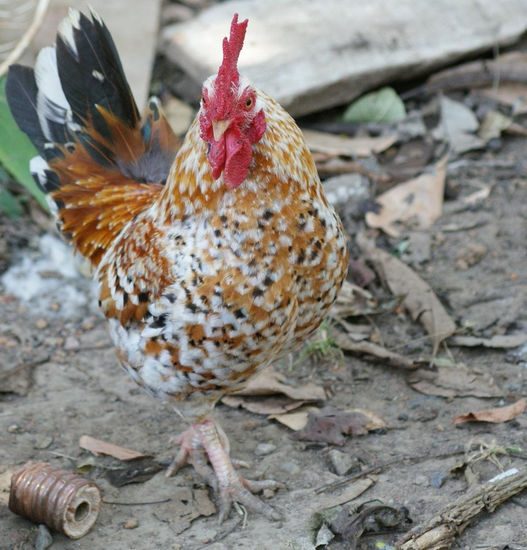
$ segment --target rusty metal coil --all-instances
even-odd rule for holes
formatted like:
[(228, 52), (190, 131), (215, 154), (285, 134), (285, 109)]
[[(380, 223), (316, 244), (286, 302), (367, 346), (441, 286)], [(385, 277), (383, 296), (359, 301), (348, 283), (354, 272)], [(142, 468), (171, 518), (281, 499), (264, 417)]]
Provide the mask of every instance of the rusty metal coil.
[(24, 517), (36, 523), (45, 525), (74, 539), (84, 536), (93, 526), (98, 516), (101, 502), (101, 495), (99, 489), (94, 483), (71, 471), (59, 470), (48, 464), (40, 462), (26, 464), (12, 475), (9, 500), (9, 509), (16, 514)]

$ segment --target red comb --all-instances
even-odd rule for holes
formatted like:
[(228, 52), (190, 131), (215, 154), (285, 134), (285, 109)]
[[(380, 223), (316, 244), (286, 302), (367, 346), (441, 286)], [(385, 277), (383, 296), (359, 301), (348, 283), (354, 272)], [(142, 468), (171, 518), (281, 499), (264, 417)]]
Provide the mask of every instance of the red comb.
[(238, 24), (238, 14), (234, 14), (231, 24), (229, 40), (225, 37), (223, 41), (223, 60), (218, 72), (217, 80), (227, 89), (234, 85), (239, 85), (239, 75), (237, 65), (239, 55), (242, 49), (248, 21), (247, 19)]

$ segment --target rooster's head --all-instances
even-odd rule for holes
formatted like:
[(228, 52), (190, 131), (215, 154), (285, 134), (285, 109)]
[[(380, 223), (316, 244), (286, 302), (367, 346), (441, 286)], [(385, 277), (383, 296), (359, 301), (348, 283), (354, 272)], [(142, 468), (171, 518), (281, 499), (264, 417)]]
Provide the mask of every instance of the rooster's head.
[(248, 19), (238, 24), (238, 15), (235, 14), (231, 23), (230, 36), (223, 39), (223, 60), (217, 74), (206, 81), (203, 85), (201, 107), (199, 116), (201, 137), (208, 145), (208, 157), (214, 179), (218, 179), (223, 171), (223, 181), (230, 190), (236, 188), (246, 179), (252, 157), (252, 145), (261, 139), (266, 129), (266, 123), (263, 110), (258, 106), (257, 91), (240, 77), (237, 66), (238, 58), (243, 45)]

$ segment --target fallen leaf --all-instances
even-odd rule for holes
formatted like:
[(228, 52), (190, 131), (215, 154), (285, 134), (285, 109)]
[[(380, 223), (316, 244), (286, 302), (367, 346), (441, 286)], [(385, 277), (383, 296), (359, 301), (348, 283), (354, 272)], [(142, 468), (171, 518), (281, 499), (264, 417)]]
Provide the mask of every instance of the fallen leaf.
[(527, 334), (515, 334), (513, 335), (496, 335), (490, 338), (486, 338), (470, 336), (454, 336), (449, 341), (451, 344), (460, 346), (469, 347), (483, 346), (489, 348), (497, 348), (508, 349), (517, 347), (527, 342)]
[(271, 366), (261, 372), (249, 380), (246, 386), (235, 394), (238, 396), (257, 396), (279, 394), (284, 395), (294, 400), (313, 401), (325, 400), (326, 396), (325, 392), (322, 386), (310, 382), (306, 384), (293, 386), (285, 383), (286, 377), (277, 371)]
[(315, 413), (320, 411), (320, 409), (315, 407), (306, 407), (299, 411), (291, 412), (280, 414), (275, 414), (269, 417), (275, 420), (295, 431), (299, 431), (306, 426), (308, 419), (308, 414), (311, 412)]
[(353, 138), (317, 131), (304, 129), (303, 134), (311, 151), (325, 153), (336, 156), (340, 155), (354, 157), (368, 157), (375, 153), (380, 153), (387, 149), (397, 141), (397, 136), (393, 135), (389, 135), (376, 137), (361, 137)]
[(192, 489), (186, 486), (176, 486), (174, 490), (169, 502), (157, 504), (152, 514), (159, 520), (170, 525), (170, 529), (177, 535), (189, 528), (193, 520), (201, 516), (210, 516), (216, 514), (216, 509), (213, 503), (209, 498), (207, 489)]
[(348, 435), (354, 436), (367, 434), (370, 431), (386, 427), (386, 423), (377, 415), (373, 412), (362, 409), (355, 409), (344, 411), (339, 410), (333, 407), (325, 407), (317, 412), (308, 412), (307, 424), (295, 434), (295, 438), (301, 440), (326, 442), (330, 444), (343, 445)]
[(97, 456), (102, 455), (107, 455), (123, 461), (133, 460), (139, 458), (151, 457), (153, 455), (142, 453), (101, 440), (97, 439), (87, 435), (82, 435), (79, 440), (79, 446), (82, 448), (91, 452)]
[(234, 394), (222, 397), (222, 403), (234, 408), (241, 407), (253, 413), (266, 415), (283, 413), (300, 407), (306, 403), (326, 400), (326, 394), (323, 387), (311, 382), (303, 385), (292, 386), (284, 383), (286, 377), (270, 366), (250, 380), (244, 388)]
[(527, 113), (527, 84), (509, 82), (511, 83), (500, 83), (497, 88), (491, 87), (478, 90), (477, 94), (481, 94), (488, 98), (492, 99), (498, 103), (512, 108), (512, 114), (516, 116)]
[(234, 395), (229, 395), (222, 398), (221, 402), (226, 405), (233, 408), (242, 408), (255, 414), (272, 415), (281, 414), (299, 408), (305, 404), (306, 400), (293, 400), (285, 396), (269, 396), (259, 397), (255, 396), (251, 397), (245, 397)]
[(380, 212), (367, 212), (365, 218), (368, 225), (375, 228), (380, 228), (391, 236), (397, 237), (401, 234), (394, 224), (398, 222), (410, 222), (421, 230), (429, 227), (441, 216), (443, 200), (447, 158), (446, 156), (432, 167), (430, 172), (425, 173), (404, 183), (398, 184), (376, 198), (376, 204), (380, 206)]
[(479, 137), (486, 143), (494, 138), (499, 138), (502, 132), (508, 129), (513, 123), (512, 118), (508, 117), (497, 111), (489, 110), (485, 115), (478, 132)]
[(152, 478), (155, 474), (162, 470), (163, 466), (156, 462), (152, 458), (136, 459), (124, 468), (118, 469), (111, 469), (106, 472), (105, 476), (112, 485), (116, 487), (121, 487), (128, 484), (145, 482)]
[(368, 258), (377, 264), (378, 268), (393, 294), (397, 296), (405, 296), (402, 303), (411, 314), (413, 319), (421, 322), (427, 331), (433, 343), (433, 354), (435, 355), (441, 342), (455, 332), (456, 326), (429, 285), (422, 279), (409, 267), (400, 260), (378, 248), (362, 234), (358, 234), (356, 242)]
[(441, 135), (437, 136), (447, 140), (451, 148), (454, 152), (459, 154), (474, 149), (482, 148), (485, 144), (483, 140), (474, 134), (478, 129), (479, 124), (475, 114), (467, 107), (462, 103), (453, 100), (443, 95), (440, 96), (441, 122), (438, 130)]
[(452, 423), (455, 424), (474, 421), (482, 422), (499, 423), (505, 422), (515, 418), (525, 410), (527, 403), (524, 397), (516, 402), (507, 406), (478, 411), (473, 411), (458, 416), (453, 419)]
[(335, 333), (336, 334), (332, 334), (336, 345), (342, 350), (368, 355), (382, 359), (389, 365), (406, 369), (414, 369), (418, 367), (417, 363), (410, 358), (389, 350), (379, 345), (372, 342), (363, 340), (357, 341), (353, 340), (348, 334), (342, 333)]
[(406, 115), (404, 103), (393, 88), (387, 86), (375, 91), (368, 93), (353, 101), (346, 109), (342, 116), (342, 120), (346, 122), (357, 123), (366, 123), (371, 122), (386, 123), (399, 121), (404, 119)]
[(427, 395), (434, 395), (444, 397), (497, 397), (502, 395), (502, 391), (494, 382), (493, 378), (488, 379), (471, 371), (459, 363), (458, 365), (449, 366), (441, 366), (433, 370), (423, 368), (416, 371), (409, 376), (408, 382), (413, 389)]
[(330, 315), (337, 318), (343, 318), (363, 315), (367, 312), (371, 312), (375, 308), (377, 304), (376, 300), (369, 291), (365, 290), (358, 286), (345, 280), (335, 302), (330, 311)]

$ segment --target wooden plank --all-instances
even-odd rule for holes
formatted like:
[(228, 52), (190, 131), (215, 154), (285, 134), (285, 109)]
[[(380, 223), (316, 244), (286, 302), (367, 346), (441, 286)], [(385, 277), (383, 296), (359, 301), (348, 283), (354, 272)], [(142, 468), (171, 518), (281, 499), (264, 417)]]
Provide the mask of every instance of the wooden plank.
[(240, 68), (256, 85), (278, 100), (294, 115), (301, 115), (348, 102), (367, 90), (393, 80), (411, 78), (453, 62), (465, 56), (515, 41), (527, 28), (527, 0), (435, 0), (371, 0), (364, 2), (333, 0), (233, 0), (213, 5), (193, 20), (165, 28), (162, 35), (165, 51), (171, 60), (182, 67), (199, 84), (208, 76), (215, 73), (221, 61), (221, 40), (227, 34), (233, 13), (239, 13), (240, 19), (249, 18), (249, 25), (244, 49), (240, 58)]

